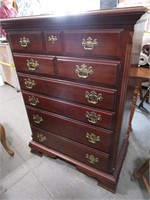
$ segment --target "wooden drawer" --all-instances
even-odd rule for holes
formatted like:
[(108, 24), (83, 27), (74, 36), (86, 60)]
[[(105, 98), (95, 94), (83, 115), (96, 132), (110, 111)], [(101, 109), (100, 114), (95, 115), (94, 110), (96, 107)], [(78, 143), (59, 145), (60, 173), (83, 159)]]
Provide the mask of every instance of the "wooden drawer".
[(76, 58), (69, 58), (57, 57), (58, 71), (58, 76), (61, 78), (77, 80), (82, 80), (80, 81), (87, 82), (93, 84), (103, 84), (113, 86), (117, 86), (117, 81), (119, 69), (119, 65), (120, 63), (116, 61), (98, 60)]
[(24, 74), (24, 75), (18, 73), (19, 80), (20, 82), (21, 88), (29, 91), (38, 93), (50, 96), (51, 97), (59, 98), (65, 100), (77, 103), (81, 103), (87, 105), (108, 110), (115, 110), (116, 102), (116, 90), (109, 90), (105, 88), (101, 88), (97, 87), (87, 86), (83, 84), (71, 83), (71, 82), (56, 80), (58, 79), (44, 78), (40, 78), (36, 76), (28, 76)]
[(45, 51), (43, 47), (42, 35), (42, 31), (22, 31), (18, 31), (16, 32), (12, 32), (8, 34), (8, 36), (12, 51), (15, 52), (30, 52), (41, 53)]
[(41, 130), (34, 127), (32, 127), (33, 137), (34, 140), (46, 146), (62, 153), (86, 164), (97, 169), (101, 169), (105, 171), (109, 170), (108, 169), (109, 158), (110, 156), (109, 155), (105, 153), (89, 147), (62, 137), (57, 135), (52, 134), (52, 133)]
[(119, 57), (121, 52), (121, 44), (122, 34), (121, 36), (122, 31), (121, 29), (119, 30), (115, 29), (117, 30), (82, 30), (76, 31), (64, 31), (64, 52), (67, 54), (76, 54), (80, 55), (80, 54), (84, 55), (93, 56), (108, 56)]
[(93, 126), (74, 120), (69, 119), (69, 118), (54, 114), (55, 113), (50, 113), (37, 109), (27, 106), (27, 112), (29, 117), (30, 123), (34, 126), (51, 132), (73, 140), (78, 142), (92, 147), (105, 152), (109, 152), (110, 151), (111, 143), (112, 131), (107, 130)]
[(113, 128), (112, 124), (113, 124), (114, 117), (114, 113), (110, 112), (107, 112), (103, 110), (96, 109), (78, 104), (71, 103), (64, 101), (59, 100), (51, 98), (47, 98), (47, 97), (30, 95), (23, 94), (25, 102), (29, 105), (34, 104), (37, 102), (36, 107), (39, 108), (61, 115), (66, 116), (70, 118), (97, 126), (99, 126), (105, 128), (111, 129)]
[(44, 34), (45, 34), (46, 48), (47, 52), (54, 53), (62, 53), (62, 38), (61, 31), (45, 31)]
[(47, 76), (54, 75), (54, 57), (52, 56), (47, 56), (37, 55), (37, 56), (33, 54), (16, 54), (14, 53), (13, 55), (16, 68), (18, 72), (23, 72), (33, 74), (43, 75)]

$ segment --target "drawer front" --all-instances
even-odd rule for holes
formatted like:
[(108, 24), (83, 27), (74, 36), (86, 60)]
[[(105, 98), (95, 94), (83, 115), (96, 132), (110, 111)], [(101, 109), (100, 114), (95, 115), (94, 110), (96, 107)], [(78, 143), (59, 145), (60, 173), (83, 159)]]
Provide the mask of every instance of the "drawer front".
[(45, 51), (43, 47), (42, 34), (42, 32), (40, 31), (36, 31), (34, 32), (30, 31), (25, 31), (23, 32), (12, 32), (8, 34), (9, 40), (11, 47), (12, 51), (17, 52), (17, 51), (22, 52), (31, 52), (40, 53)]
[(36, 56), (32, 54), (13, 54), (15, 65), (18, 72), (28, 73), (32, 74), (45, 75), (45, 76), (54, 75), (54, 57), (50, 56), (44, 56), (40, 55)]
[(72, 102), (79, 103), (95, 107), (113, 111), (115, 109), (116, 99), (116, 90), (110, 90), (103, 88), (88, 86), (82, 84), (72, 83), (70, 82), (47, 78), (39, 78), (35, 76), (28, 76), (22, 75), (18, 73), (19, 80), (20, 82), (21, 88), (29, 91), (38, 93), (50, 96), (51, 97), (59, 98), (64, 100), (68, 100)]
[(45, 34), (46, 48), (47, 52), (54, 53), (62, 53), (62, 40), (61, 31), (45, 31), (44, 34)]
[(111, 86), (117, 86), (117, 79), (119, 68), (119, 62), (99, 60), (81, 59), (80, 58), (76, 59), (72, 58), (73, 59), (67, 58), (65, 58), (57, 57), (58, 69), (58, 76), (61, 78), (71, 79), (75, 80), (79, 80), (93, 84), (93, 83), (110, 85)]
[(62, 137), (61, 136), (57, 136), (48, 132), (32, 127), (33, 137), (34, 140), (38, 142), (43, 144), (43, 145), (53, 149), (70, 157), (86, 164), (97, 169), (102, 169), (100, 170), (106, 171), (108, 170), (109, 156), (108, 154), (98, 151), (94, 149), (81, 144)]
[(30, 123), (34, 126), (56, 134), (70, 139), (94, 148), (105, 152), (109, 152), (110, 151), (111, 143), (112, 131), (107, 130), (99, 128), (83, 123), (81, 123), (75, 120), (72, 120), (68, 118), (52, 113), (48, 113), (38, 109), (35, 109), (31, 107), (27, 106), (27, 112), (29, 117)]
[(64, 31), (64, 52), (67, 54), (76, 54), (80, 55), (80, 54), (84, 55), (93, 56), (109, 56), (118, 57), (120, 56), (121, 42), (121, 34), (122, 30), (84, 30), (82, 31)]
[(112, 129), (113, 127), (114, 114), (111, 112), (107, 112), (103, 110), (96, 109), (89, 107), (62, 101), (51, 98), (47, 98), (42, 96), (38, 96), (30, 95), (23, 93), (24, 99), (27, 105), (35, 105), (35, 102), (37, 102), (36, 107), (61, 115), (66, 116), (73, 119), (87, 123), (91, 124), (92, 125), (99, 126), (105, 128)]

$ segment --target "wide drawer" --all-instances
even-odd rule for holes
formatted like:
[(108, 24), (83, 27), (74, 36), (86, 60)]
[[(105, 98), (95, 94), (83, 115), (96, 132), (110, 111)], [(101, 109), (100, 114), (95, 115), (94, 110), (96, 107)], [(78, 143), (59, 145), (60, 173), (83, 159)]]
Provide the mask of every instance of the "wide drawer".
[(14, 53), (13, 56), (15, 64), (15, 66), (18, 72), (23, 72), (33, 74), (43, 75), (47, 76), (54, 75), (54, 57), (52, 56), (47, 56), (39, 55), (37, 56), (33, 54), (18, 54)]
[(43, 144), (43, 145), (55, 150), (68, 156), (84, 163), (88, 165), (97, 169), (102, 169), (100, 170), (107, 171), (108, 169), (109, 159), (109, 155), (100, 151), (94, 149), (71, 140), (64, 138), (60, 136), (57, 136), (48, 132), (32, 127), (33, 137), (34, 140), (38, 142)]
[(64, 31), (64, 53), (69, 54), (73, 54), (93, 56), (108, 56), (119, 57), (121, 52), (121, 41), (122, 37), (121, 36), (122, 30), (81, 30), (77, 31), (71, 30), (73, 31)]
[(22, 31), (16, 31), (18, 32), (14, 32), (8, 33), (8, 36), (12, 51), (15, 52), (30, 52), (41, 53), (45, 51), (43, 47), (42, 35), (42, 31)]
[(40, 96), (34, 96), (34, 94), (30, 95), (25, 93), (23, 93), (24, 99), (26, 104), (31, 105), (35, 105), (36, 102), (36, 107), (61, 115), (66, 116), (70, 118), (97, 126), (99, 126), (104, 128), (113, 129), (114, 113), (110, 112), (107, 112), (103, 110), (97, 109), (95, 109), (91, 107), (81, 105), (55, 99), (51, 98), (44, 97), (39, 95)]
[(18, 73), (18, 77), (20, 82), (21, 88), (29, 91), (38, 93), (61, 99), (68, 100), (72, 102), (85, 104), (86, 105), (95, 106), (93, 107), (102, 108), (108, 110), (115, 110), (116, 102), (116, 90), (112, 90), (104, 88), (97, 87), (74, 83), (48, 78), (40, 78), (36, 76), (29, 76)]
[(117, 86), (117, 82), (119, 70), (119, 65), (120, 63), (116, 61), (100, 60), (99, 58), (98, 60), (75, 58), (69, 58), (57, 57), (58, 71), (58, 76), (61, 78), (77, 80), (82, 80), (80, 81), (87, 82), (93, 84), (104, 84), (112, 86)]
[(93, 126), (84, 123), (80, 123), (79, 121), (74, 120), (52, 113), (45, 112), (41, 110), (26, 106), (29, 119), (30, 123), (34, 126), (56, 134), (73, 140), (78, 142), (92, 147), (105, 152), (109, 152), (110, 151), (111, 143), (112, 131), (107, 130)]

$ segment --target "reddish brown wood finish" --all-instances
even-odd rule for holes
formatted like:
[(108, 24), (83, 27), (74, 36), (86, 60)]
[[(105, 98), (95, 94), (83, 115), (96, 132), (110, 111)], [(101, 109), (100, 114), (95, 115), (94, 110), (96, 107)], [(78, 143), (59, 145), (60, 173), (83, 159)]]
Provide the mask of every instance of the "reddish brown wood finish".
[[(99, 110), (94, 108), (83, 106), (76, 104), (66, 102), (49, 98), (48, 100), (44, 99), (42, 104), (40, 103), (40, 105), (42, 106), (35, 106), (41, 108), (48, 111), (62, 115), (63, 112), (63, 115), (80, 121), (85, 122), (89, 124), (105, 128), (112, 129), (113, 129), (114, 113), (110, 112), (107, 112), (103, 110)], [(89, 122), (87, 117), (86, 116), (86, 112), (90, 112), (88, 113), (94, 112), (97, 114), (95, 115), (100, 115), (101, 117), (102, 118), (95, 123)], [(41, 99), (38, 98), (40, 102)], [(28, 101), (26, 104), (28, 104), (29, 100)]]
[[(103, 151), (108, 152), (110, 151), (111, 143), (111, 139), (113, 132), (111, 131), (92, 126), (88, 125), (89, 124), (82, 123), (78, 121), (72, 120), (66, 117), (54, 114), (55, 113), (47, 113), (40, 110), (34, 109), (30, 107), (28, 107), (28, 114), (30, 122), (32, 125), (37, 127), (48, 131), (51, 130), (51, 132), (74, 140), (80, 143), (85, 144), (92, 147)], [(90, 133), (88, 134), (94, 133), (95, 135), (100, 137), (100, 141), (95, 143), (95, 144), (90, 142), (86, 136), (87, 133)], [(35, 115), (37, 115), (43, 119), (44, 120), (39, 123), (36, 123), (33, 117)], [(58, 125), (59, 123), (59, 127)]]
[[(69, 58), (57, 57), (57, 61), (58, 75), (61, 79), (62, 78), (73, 80), (82, 80), (83, 82), (87, 82), (87, 81), (92, 84), (96, 83), (100, 85), (100, 84), (104, 84), (112, 86), (117, 87), (117, 83), (119, 70), (119, 64), (121, 64), (117, 61), (99, 60), (82, 59), (78, 58), (77, 59), (71, 58), (73, 59)], [(93, 73), (86, 78), (79, 77), (78, 73), (76, 73), (77, 66), (81, 67), (84, 63), (87, 67), (87, 68), (92, 67), (92, 69)]]
[[(139, 20), (142, 15), (146, 12), (146, 8), (139, 7), (135, 8), (127, 8), (89, 12), (76, 15), (56, 16), (51, 15), (47, 16), (26, 17), (22, 18), (1, 20), (1, 24), (8, 34), (8, 39), (11, 45), (17, 71), (32, 130), (32, 135), (33, 139), (30, 143), (31, 151), (39, 155), (45, 154), (53, 158), (59, 157), (74, 164), (79, 170), (98, 179), (99, 185), (113, 192), (115, 192), (123, 162), (127, 151), (128, 143), (127, 133), (133, 88), (130, 84), (129, 79), (129, 73), (132, 66), (138, 64), (143, 31), (146, 18)], [(91, 124), (87, 119), (85, 113), (87, 111), (91, 111), (101, 115), (102, 120), (95, 124)], [(37, 59), (41, 66), (37, 70), (31, 71), (26, 67), (26, 59), (30, 58)], [(97, 142), (94, 144), (88, 141), (87, 134), (95, 134)], [(25, 36), (25, 44), (28, 37), (30, 41), (26, 47), (22, 47), (19, 40)], [(29, 97), (39, 98), (35, 106), (30, 104)], [(87, 93), (95, 94), (91, 98), (94, 102), (88, 102)], [(93, 164), (87, 161), (88, 156), (90, 160)], [(102, 96), (96, 103), (95, 100)]]
[[(46, 95), (64, 100), (83, 104), (91, 106), (91, 102), (90, 104), (85, 97), (85, 95), (86, 91), (90, 91), (88, 92), (94, 91), (103, 95), (104, 101), (101, 101), (96, 104), (92, 105), (92, 106), (100, 108), (108, 109), (109, 110), (113, 110), (115, 109), (116, 99), (116, 92), (115, 90), (111, 90), (98, 87), (95, 87), (91, 85), (87, 85), (74, 83), (65, 81), (61, 81), (56, 79), (40, 78), (36, 76), (31, 76), (23, 74), (18, 74), (18, 75), (22, 89), (27, 90), (31, 92), (34, 92)], [(34, 85), (32, 89), (28, 89), (25, 84), (25, 79), (26, 81), (29, 77), (30, 79), (30, 80), (35, 82), (35, 87)]]
[[(107, 172), (109, 159), (109, 154), (104, 153), (95, 149), (91, 148), (76, 142), (60, 136), (49, 133), (40, 129), (36, 129), (33, 127), (32, 126), (33, 135), (33, 139), (38, 142), (43, 144), (44, 145), (57, 151), (80, 161), (97, 169), (102, 169)], [(86, 157), (87, 153), (89, 155), (94, 155), (95, 158), (98, 158), (98, 161), (95, 163), (90, 163)], [(38, 134), (41, 134), (46, 137), (46, 140), (43, 142), (39, 141)]]
[[(80, 121), (96, 126), (103, 127), (101, 128), (113, 129), (113, 127), (114, 113), (108, 112), (101, 110), (96, 109), (89, 107), (87, 107), (76, 104), (67, 103), (59, 101), (55, 100), (57, 101), (51, 99), (49, 102), (50, 103), (47, 109), (48, 111), (56, 113), (62, 115), (63, 112), (63, 115), (71, 118)], [(89, 114), (93, 112), (97, 115), (95, 116), (100, 116), (100, 119), (92, 122), (89, 121), (92, 121), (88, 118), (87, 113), (88, 112)]]
[[(113, 29), (103, 30), (93, 30), (89, 29), (89, 30), (68, 31), (64, 31), (64, 48), (65, 54), (81, 54), (86, 55), (86, 54), (91, 57), (98, 55), (109, 56), (114, 56), (119, 57), (120, 55), (120, 50), (121, 32), (124, 30), (117, 30)], [(94, 40), (95, 39), (97, 39), (98, 43), (98, 45), (91, 51), (85, 50), (82, 44), (83, 39), (87, 40), (89, 37)]]
[[(47, 56), (39, 55), (37, 56), (33, 54), (24, 54), (26, 55), (18, 54), (14, 54), (13, 56), (15, 64), (16, 67), (18, 72), (34, 74), (39, 75), (49, 76), (54, 75), (54, 57), (52, 56)], [(35, 64), (36, 60), (39, 66), (37, 68), (33, 69), (29, 69), (28, 64), (27, 66), (28, 61), (31, 61), (31, 58)], [(47, 66), (49, 67), (46, 67)]]
[[(84, 173), (85, 173), (90, 176), (95, 177), (98, 181), (98, 185), (114, 193), (116, 190), (116, 186), (117, 188), (116, 180), (118, 183), (118, 174), (121, 168), (123, 161), (123, 159), (122, 159), (117, 168), (117, 174), (112, 175), (101, 170), (98, 170), (93, 167), (87, 165), (82, 162), (77, 161), (77, 160), (70, 157), (70, 155), (68, 158), (68, 156), (43, 145), (42, 145), (38, 142), (36, 142), (32, 140), (29, 145), (31, 149), (31, 152), (39, 156), (42, 156), (43, 154), (52, 158), (56, 158), (58, 157), (63, 159), (74, 164), (77, 169)], [(125, 140), (124, 145), (124, 149), (123, 153), (120, 158), (125, 158), (125, 154), (127, 151), (128, 144), (127, 140)]]
[(46, 44), (46, 51), (49, 53), (63, 53), (63, 49), (61, 48), (63, 48), (62, 43), (62, 36), (61, 31), (44, 31)]
[[(37, 53), (44, 52), (44, 47), (42, 39), (42, 31), (22, 31), (20, 32), (13, 32), (10, 34), (8, 34), (8, 37), (10, 42), (11, 48), (13, 51), (20, 52), (31, 52), (29, 53), (35, 52)], [(22, 37), (24, 37), (30, 41), (26, 47), (23, 47), (21, 44), (20, 40), (24, 38)]]
[[(50, 98), (47, 96), (34, 93), (25, 91), (24, 89), (23, 91), (23, 96), (25, 101), (27, 105), (32, 105), (33, 107), (33, 103), (30, 103), (29, 99), (32, 95), (33, 99), (34, 97), (38, 99), (40, 101), (35, 105), (34, 105), (35, 107), (45, 109), (47, 110), (50, 106), (50, 102), (60, 102), (63, 106), (65, 103), (68, 104), (70, 103), (68, 102), (67, 101), (63, 103), (63, 101), (61, 99), (59, 100), (55, 98), (54, 100), (54, 98)], [(114, 96), (113, 92), (112, 94), (105, 91), (106, 92), (102, 91), (98, 91), (102, 93), (99, 94), (102, 94), (104, 100), (103, 102), (99, 102), (96, 104), (89, 103), (88, 101), (82, 102), (86, 105), (91, 106), (92, 104), (93, 109), (96, 108), (101, 108), (106, 110), (107, 108), (109, 111), (113, 111), (112, 110), (113, 105), (111, 105), (115, 99), (113, 98)], [(87, 91), (91, 91), (93, 90), (89, 90)], [(109, 101), (112, 100), (111, 102)], [(78, 103), (80, 103), (79, 101)], [(64, 110), (63, 111), (64, 113)]]

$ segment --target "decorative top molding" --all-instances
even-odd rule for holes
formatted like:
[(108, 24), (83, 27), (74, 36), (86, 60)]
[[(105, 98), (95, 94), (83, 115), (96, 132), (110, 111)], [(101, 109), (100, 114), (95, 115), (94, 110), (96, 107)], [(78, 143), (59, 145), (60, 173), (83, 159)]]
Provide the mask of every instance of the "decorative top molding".
[(72, 14), (59, 16), (57, 15), (44, 15), (38, 16), (22, 17), (5, 19), (1, 19), (0, 22), (2, 27), (7, 30), (12, 30), (16, 29), (23, 30), (26, 28), (30, 29), (34, 28), (39, 29), (45, 28), (44, 29), (48, 28), (55, 29), (82, 28), (86, 27), (87, 28), (107, 28), (116, 27), (123, 28), (127, 26), (127, 27), (132, 29), (134, 24), (139, 20), (141, 16), (147, 12), (147, 9), (143, 7), (133, 7), (129, 8), (120, 8), (108, 10), (101, 10), (71, 15)]

